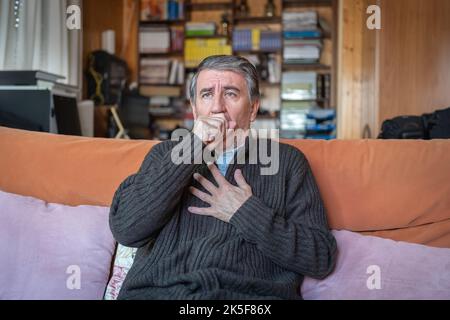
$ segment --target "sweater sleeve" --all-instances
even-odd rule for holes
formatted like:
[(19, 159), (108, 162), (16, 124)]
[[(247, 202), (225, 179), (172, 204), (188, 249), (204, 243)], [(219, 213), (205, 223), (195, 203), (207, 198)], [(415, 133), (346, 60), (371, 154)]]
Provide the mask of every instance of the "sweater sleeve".
[(294, 166), (290, 171), (286, 194), (286, 213), (283, 218), (256, 196), (252, 196), (236, 213), (229, 222), (236, 227), (243, 238), (247, 241), (256, 245), (266, 256), (279, 265), (287, 269), (309, 277), (320, 279), (324, 278), (331, 273), (334, 267), (337, 250), (336, 241), (328, 227), (325, 210), (314, 178), (308, 162), (304, 155), (298, 152), (293, 160)]
[(200, 165), (195, 163), (194, 159), (199, 159), (204, 146), (198, 138), (191, 134), (189, 139), (184, 139), (176, 146), (177, 150), (187, 150), (188, 152), (182, 153), (182, 164), (176, 164), (171, 157), (175, 142), (164, 142), (157, 145), (147, 154), (138, 172), (124, 180), (116, 191), (110, 208), (109, 222), (111, 230), (116, 240), (123, 245), (131, 247), (140, 247), (155, 238), (172, 216), (175, 208), (180, 201), (185, 188), (189, 183), (194, 172)]

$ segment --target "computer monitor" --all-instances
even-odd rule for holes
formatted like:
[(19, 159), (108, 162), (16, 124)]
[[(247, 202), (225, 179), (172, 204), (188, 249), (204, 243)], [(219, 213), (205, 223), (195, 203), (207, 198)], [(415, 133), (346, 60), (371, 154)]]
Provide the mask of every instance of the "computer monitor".
[(78, 110), (77, 99), (74, 97), (64, 96), (56, 94), (53, 94), (53, 101), (56, 119), (58, 134), (78, 136), (82, 136), (82, 132)]

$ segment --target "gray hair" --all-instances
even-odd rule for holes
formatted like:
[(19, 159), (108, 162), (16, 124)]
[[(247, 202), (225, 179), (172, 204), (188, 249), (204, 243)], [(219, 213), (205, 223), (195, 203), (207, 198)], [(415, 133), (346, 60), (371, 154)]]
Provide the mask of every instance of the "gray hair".
[(258, 74), (256, 69), (253, 64), (243, 57), (227, 55), (216, 55), (208, 57), (201, 62), (195, 74), (192, 79), (189, 90), (191, 102), (194, 106), (196, 103), (196, 99), (197, 83), (198, 77), (201, 71), (206, 70), (229, 71), (242, 75), (245, 79), (247, 84), (249, 97), (252, 104), (260, 98)]

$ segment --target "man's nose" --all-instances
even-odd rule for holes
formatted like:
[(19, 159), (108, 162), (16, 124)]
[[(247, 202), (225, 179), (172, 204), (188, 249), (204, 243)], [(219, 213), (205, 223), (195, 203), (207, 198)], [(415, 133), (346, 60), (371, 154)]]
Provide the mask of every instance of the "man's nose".
[(221, 95), (216, 95), (214, 101), (213, 105), (211, 109), (211, 113), (214, 114), (224, 113), (225, 111), (225, 107), (223, 99)]

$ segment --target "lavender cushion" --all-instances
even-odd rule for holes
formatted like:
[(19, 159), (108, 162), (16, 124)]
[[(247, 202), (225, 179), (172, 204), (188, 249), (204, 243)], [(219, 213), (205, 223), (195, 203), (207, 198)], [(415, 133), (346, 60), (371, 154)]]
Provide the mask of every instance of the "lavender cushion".
[(109, 208), (103, 207), (86, 206), (72, 207), (56, 204), (48, 204), (43, 201), (32, 198), (7, 193), (0, 191), (0, 299), (28, 299), (32, 300), (41, 299), (53, 300), (58, 299), (85, 299), (89, 300), (102, 299), (109, 276), (112, 257), (115, 247), (115, 242), (109, 228), (108, 220)]
[(356, 299), (360, 300), (379, 299), (395, 300), (400, 299), (450, 299), (450, 249), (443, 249), (395, 241), (369, 236), (363, 236), (359, 234), (346, 231), (332, 231), (338, 243), (339, 253), (335, 271), (327, 278), (321, 281), (305, 278), (302, 288), (302, 294), (305, 299), (310, 300), (320, 299), (324, 300), (335, 299)]

